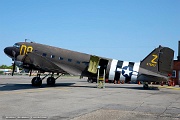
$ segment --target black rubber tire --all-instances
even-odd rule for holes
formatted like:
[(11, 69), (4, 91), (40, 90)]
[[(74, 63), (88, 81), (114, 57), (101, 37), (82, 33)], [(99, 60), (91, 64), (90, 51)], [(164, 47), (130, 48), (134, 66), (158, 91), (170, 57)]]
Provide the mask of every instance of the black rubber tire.
[(48, 77), (47, 80), (47, 85), (50, 86), (54, 86), (55, 84), (55, 78), (53, 77)]
[(31, 82), (32, 84), (32, 86), (41, 86), (42, 85), (42, 81), (40, 77), (34, 77)]
[(144, 84), (143, 87), (144, 89), (148, 89), (149, 88), (148, 84)]

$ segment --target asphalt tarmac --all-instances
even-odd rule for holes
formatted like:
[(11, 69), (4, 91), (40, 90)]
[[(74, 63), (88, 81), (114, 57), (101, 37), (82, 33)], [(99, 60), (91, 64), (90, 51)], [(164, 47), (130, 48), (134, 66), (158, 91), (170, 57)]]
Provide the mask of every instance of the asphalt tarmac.
[(46, 80), (43, 81), (43, 85), (40, 87), (31, 87), (31, 81), (32, 77), (24, 76), (0, 76), (0, 119), (4, 120), (8, 119), (45, 120), (156, 120), (180, 120), (180, 91), (179, 86), (174, 88), (162, 87), (155, 85), (151, 86), (149, 90), (143, 90), (142, 85), (132, 84), (112, 84), (106, 83), (104, 89), (100, 89), (96, 87), (97, 83), (87, 83), (86, 79), (80, 79), (77, 77), (67, 77), (59, 78), (56, 82), (56, 87), (48, 87), (46, 84)]

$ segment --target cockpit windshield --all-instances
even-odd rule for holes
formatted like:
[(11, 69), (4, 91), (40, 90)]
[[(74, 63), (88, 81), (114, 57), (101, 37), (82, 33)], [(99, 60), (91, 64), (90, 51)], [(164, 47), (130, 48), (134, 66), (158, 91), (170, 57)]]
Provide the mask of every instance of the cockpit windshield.
[(13, 46), (13, 47), (20, 48), (20, 45), (17, 43), (16, 42)]

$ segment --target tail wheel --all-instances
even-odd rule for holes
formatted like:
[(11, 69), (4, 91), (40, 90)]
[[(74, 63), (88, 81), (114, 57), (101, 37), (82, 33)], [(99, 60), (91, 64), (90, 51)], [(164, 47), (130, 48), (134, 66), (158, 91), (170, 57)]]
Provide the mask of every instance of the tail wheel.
[(47, 80), (47, 85), (54, 86), (55, 84), (55, 78), (53, 77), (48, 77)]
[(148, 84), (144, 84), (143, 87), (144, 89), (148, 89), (149, 88)]
[(32, 84), (32, 86), (41, 86), (42, 85), (42, 81), (40, 77), (34, 77), (31, 82)]

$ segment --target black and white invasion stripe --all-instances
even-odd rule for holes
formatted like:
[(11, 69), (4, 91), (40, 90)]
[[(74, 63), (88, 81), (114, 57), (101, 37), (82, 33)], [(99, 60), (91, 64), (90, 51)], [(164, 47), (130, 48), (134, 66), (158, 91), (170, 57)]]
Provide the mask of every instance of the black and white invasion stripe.
[(113, 59), (111, 65), (109, 75), (109, 80), (118, 80), (127, 82), (130, 81), (135, 81), (137, 78), (138, 73), (139, 69), (139, 67), (140, 63), (132, 62), (117, 60)]

